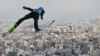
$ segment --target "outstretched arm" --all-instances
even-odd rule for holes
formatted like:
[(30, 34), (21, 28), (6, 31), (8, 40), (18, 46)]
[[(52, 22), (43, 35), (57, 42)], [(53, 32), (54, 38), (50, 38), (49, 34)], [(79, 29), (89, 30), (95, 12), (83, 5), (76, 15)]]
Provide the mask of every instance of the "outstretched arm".
[(32, 11), (34, 10), (28, 7), (24, 6), (23, 5), (23, 9), (26, 9), (30, 11)]
[(43, 21), (43, 16), (45, 12), (44, 9), (41, 14), (41, 18)]

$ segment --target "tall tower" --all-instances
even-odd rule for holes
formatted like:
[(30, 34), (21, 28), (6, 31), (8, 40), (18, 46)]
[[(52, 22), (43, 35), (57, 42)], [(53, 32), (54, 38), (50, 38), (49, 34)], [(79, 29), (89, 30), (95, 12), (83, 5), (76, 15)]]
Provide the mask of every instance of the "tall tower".
[(77, 32), (78, 32), (78, 22), (76, 18), (74, 18), (72, 22), (72, 31)]
[(97, 25), (93, 25), (95, 26), (92, 26), (92, 32), (96, 32), (95, 33), (97, 32), (97, 27), (98, 29)]
[(100, 26), (100, 18), (97, 18), (96, 20), (96, 24)]
[(100, 32), (100, 19), (98, 18), (96, 19), (96, 23), (93, 27), (92, 25), (92, 31), (95, 32)]

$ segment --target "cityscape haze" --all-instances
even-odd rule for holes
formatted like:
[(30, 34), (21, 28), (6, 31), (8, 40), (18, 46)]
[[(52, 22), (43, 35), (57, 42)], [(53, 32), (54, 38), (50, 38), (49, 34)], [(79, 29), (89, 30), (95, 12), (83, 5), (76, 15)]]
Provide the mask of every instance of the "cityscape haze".
[[(100, 0), (0, 0), (0, 56), (100, 56), (100, 5)], [(39, 17), (39, 28), (42, 29), (42, 30), (36, 33), (34, 27), (34, 21), (31, 17), (30, 19), (25, 21), (18, 26), (11, 34), (9, 32), (8, 34), (8, 29), (12, 26), (21, 18), (28, 13), (30, 12), (28, 11), (23, 9), (23, 6), (27, 6), (33, 8), (43, 7), (44, 8), (46, 12), (45, 13), (44, 18), (42, 21)], [(50, 25), (50, 24), (53, 20), (55, 21), (54, 23)], [(7, 35), (3, 34), (6, 33), (7, 33)]]
[[(21, 24), (22, 25), (18, 27), (12, 34), (9, 34), (6, 36), (1, 35), (8, 30), (7, 29), (9, 28), (9, 24), (11, 26), (14, 22), (12, 24), (12, 21), (8, 21), (8, 23), (2, 22), (1, 20), (0, 29), (0, 56), (100, 56), (100, 51), (99, 53), (100, 49), (100, 20), (99, 18), (95, 20), (94, 23), (88, 21), (86, 22), (82, 22), (75, 20), (71, 22), (67, 23), (61, 24), (54, 23), (52, 26), (48, 27), (47, 27), (48, 25), (41, 24), (40, 27), (40, 28), (44, 29), (39, 32), (35, 34), (33, 26), (31, 24), (30, 26), (25, 24), (26, 23), (32, 23), (28, 21), (27, 21)], [(31, 26), (33, 27), (30, 27)]]

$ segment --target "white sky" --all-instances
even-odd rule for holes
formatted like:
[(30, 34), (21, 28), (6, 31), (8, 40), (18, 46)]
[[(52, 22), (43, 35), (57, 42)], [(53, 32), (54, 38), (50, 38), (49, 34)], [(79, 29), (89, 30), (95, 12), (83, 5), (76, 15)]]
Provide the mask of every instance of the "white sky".
[(95, 19), (99, 17), (100, 17), (100, 9), (99, 4), (100, 6), (100, 0), (0, 0), (0, 20), (17, 20), (21, 18), (28, 13), (30, 12), (26, 10), (22, 10), (24, 9), (21, 7), (26, 6), (33, 8), (37, 8), (41, 6), (42, 8), (43, 6), (46, 12), (44, 16), (44, 20), (54, 20), (52, 19), (61, 20), (70, 20), (74, 18), (76, 18), (80, 20), (85, 20), (83, 19), (87, 20), (91, 19)]

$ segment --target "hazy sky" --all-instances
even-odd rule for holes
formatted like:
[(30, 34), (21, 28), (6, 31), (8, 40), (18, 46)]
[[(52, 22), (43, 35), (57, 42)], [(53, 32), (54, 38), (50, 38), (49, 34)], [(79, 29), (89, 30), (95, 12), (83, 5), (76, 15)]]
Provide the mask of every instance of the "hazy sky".
[(26, 6), (33, 8), (37, 8), (41, 6), (42, 8), (43, 6), (46, 12), (44, 16), (44, 20), (54, 20), (52, 19), (61, 20), (70, 20), (74, 18), (81, 20), (95, 19), (99, 17), (100, 17), (100, 0), (0, 0), (0, 20), (17, 20), (21, 18), (25, 15), (29, 13), (29, 11), (27, 10), (23, 10), (23, 8), (21, 7)]

